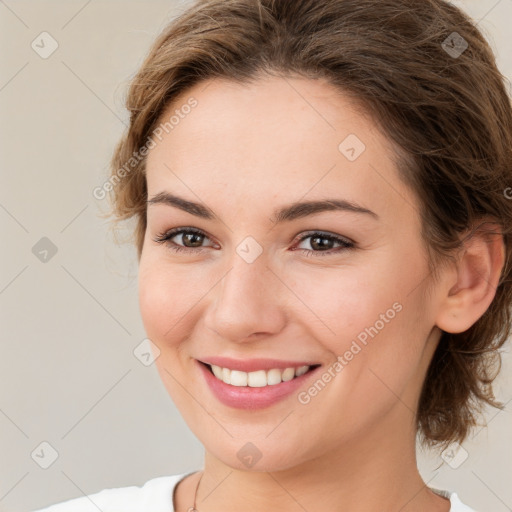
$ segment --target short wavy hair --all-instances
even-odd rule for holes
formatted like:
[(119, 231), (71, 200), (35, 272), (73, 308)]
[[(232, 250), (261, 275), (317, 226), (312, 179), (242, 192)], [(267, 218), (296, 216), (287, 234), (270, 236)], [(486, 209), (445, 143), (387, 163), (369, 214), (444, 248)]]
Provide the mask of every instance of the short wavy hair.
[(368, 113), (395, 148), (400, 178), (417, 194), (422, 222), (422, 235), (433, 273), (461, 246), (461, 234), (475, 229), (482, 219), (491, 217), (500, 225), (506, 251), (505, 262), (493, 302), (483, 316), (466, 331), (458, 334), (443, 332), (424, 381), (416, 416), (417, 432), (423, 445), (430, 447), (465, 441), (485, 404), (502, 409), (491, 387), (501, 367), (501, 348), (511, 334), (512, 270), (512, 109), (503, 74), (498, 70), (492, 50), (472, 20), (460, 9), (442, 0), (198, 0), (168, 24), (155, 41), (127, 90), (126, 104), (131, 122), (115, 149), (111, 162), (110, 188), (115, 222), (133, 217), (136, 221), (134, 238), (140, 260), (146, 226), (147, 190), (145, 172), (147, 148), (164, 110), (179, 95), (198, 82), (214, 78), (223, 78), (246, 84), (264, 74), (326, 79)]

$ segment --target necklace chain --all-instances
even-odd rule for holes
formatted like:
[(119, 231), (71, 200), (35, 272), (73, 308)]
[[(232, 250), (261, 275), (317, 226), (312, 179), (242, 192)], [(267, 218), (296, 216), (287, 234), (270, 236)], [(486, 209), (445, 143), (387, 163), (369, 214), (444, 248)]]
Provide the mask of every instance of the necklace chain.
[(188, 512), (199, 512), (196, 508), (196, 502), (198, 491), (199, 486), (203, 475), (203, 473), (202, 473), (199, 480), (195, 491), (193, 507), (189, 507), (187, 511)]

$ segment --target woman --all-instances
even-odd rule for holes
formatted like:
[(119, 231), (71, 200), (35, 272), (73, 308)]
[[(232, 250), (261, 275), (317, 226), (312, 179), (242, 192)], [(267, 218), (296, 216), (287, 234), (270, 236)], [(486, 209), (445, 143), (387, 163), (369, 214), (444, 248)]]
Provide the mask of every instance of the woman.
[(140, 311), (162, 381), (192, 431), (205, 447), (204, 468), (193, 473), (155, 478), (141, 487), (110, 489), (45, 508), (45, 512), (82, 511), (266, 511), (271, 510), (445, 512), (472, 511), (454, 492), (433, 489), (424, 483), (416, 467), (416, 441), (441, 450), (462, 444), (476, 424), (481, 404), (500, 406), (491, 392), (501, 348), (510, 333), (512, 226), (512, 108), (492, 52), (477, 28), (458, 8), (442, 0), (232, 0), (208, 0), (195, 3), (160, 35), (131, 85), (127, 101), (132, 122), (113, 155), (110, 186), (117, 219), (136, 218), (135, 243), (138, 251)]

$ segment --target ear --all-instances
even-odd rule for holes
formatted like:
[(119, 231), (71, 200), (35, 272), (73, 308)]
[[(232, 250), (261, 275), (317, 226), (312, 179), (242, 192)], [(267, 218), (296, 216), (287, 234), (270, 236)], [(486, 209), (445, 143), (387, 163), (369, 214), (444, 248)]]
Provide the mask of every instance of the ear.
[(445, 332), (458, 333), (466, 331), (485, 313), (495, 296), (505, 258), (505, 249), (501, 230), (498, 224), (488, 221), (481, 224), (464, 240), (462, 248), (457, 258), (455, 272), (451, 272), (446, 275), (446, 286), (436, 319), (436, 325)]

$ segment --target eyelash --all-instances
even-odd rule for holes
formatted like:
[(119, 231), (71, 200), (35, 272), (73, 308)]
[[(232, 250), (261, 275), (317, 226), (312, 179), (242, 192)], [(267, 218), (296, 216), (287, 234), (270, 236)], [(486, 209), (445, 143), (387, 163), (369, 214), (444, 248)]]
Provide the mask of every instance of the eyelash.
[[(332, 235), (325, 234), (321, 232), (310, 232), (298, 240), (298, 244), (309, 238), (314, 238), (315, 236), (341, 244), (341, 246), (336, 249), (330, 249), (327, 251), (317, 251), (306, 249), (296, 249), (305, 252), (307, 257), (316, 256), (327, 256), (336, 254), (342, 251), (355, 248), (355, 244), (347, 239)], [(205, 247), (192, 248), (180, 246), (169, 240), (181, 234), (193, 233), (208, 238), (205, 233), (195, 228), (176, 228), (162, 233), (153, 238), (153, 241), (158, 243), (167, 245), (168, 248), (176, 252), (184, 251), (191, 252), (201, 252)]]

